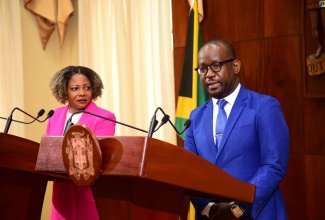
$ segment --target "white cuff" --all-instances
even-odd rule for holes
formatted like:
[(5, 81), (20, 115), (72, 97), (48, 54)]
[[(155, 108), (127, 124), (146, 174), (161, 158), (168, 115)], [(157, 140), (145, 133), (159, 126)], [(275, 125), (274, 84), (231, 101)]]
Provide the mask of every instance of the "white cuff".
[(212, 205), (216, 203), (213, 202), (211, 202), (202, 210), (201, 215), (205, 215), (205, 216), (209, 217), (209, 212)]

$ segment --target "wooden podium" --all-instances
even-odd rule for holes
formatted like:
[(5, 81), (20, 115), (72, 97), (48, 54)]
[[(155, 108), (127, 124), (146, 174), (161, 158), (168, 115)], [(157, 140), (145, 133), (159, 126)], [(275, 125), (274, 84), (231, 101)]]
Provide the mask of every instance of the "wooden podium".
[(38, 143), (22, 138), (8, 134), (0, 133), (0, 219), (41, 219), (41, 214), (48, 178), (46, 175), (35, 172), (35, 166), (39, 149), (39, 143)]
[[(99, 214), (101, 219), (179, 219), (183, 202), (185, 197), (192, 197), (209, 198), (229, 201), (232, 200), (253, 203), (256, 186), (239, 181), (207, 161), (177, 146), (149, 137), (141, 137), (113, 136), (111, 137), (97, 137), (100, 148), (100, 155), (102, 162), (99, 176), (91, 186)], [(46, 185), (46, 177), (59, 181), (67, 181), (67, 173), (64, 165), (68, 161), (63, 161), (62, 150), (65, 146), (64, 137), (43, 136), (40, 145), (26, 140), (6, 134), (0, 134), (0, 172), (2, 185), (2, 178), (7, 178), (17, 172), (35, 176), (42, 180), (37, 182), (42, 187), (34, 187), (40, 190), (35, 189), (38, 199), (30, 198), (30, 202), (37, 202), (40, 208), (42, 204)], [(14, 210), (11, 203), (8, 209), (1, 204), (6, 202), (2, 195), (4, 194), (8, 197), (15, 196), (15, 188), (19, 188), (15, 182), (11, 186), (8, 180), (8, 188), (13, 187), (8, 193), (0, 188), (0, 220), (3, 213), (9, 213)], [(24, 185), (33, 185), (36, 180), (32, 178), (21, 178), (20, 183)], [(26, 203), (26, 217), (31, 208), (30, 203)], [(22, 164), (29, 164), (29, 167), (17, 166), (18, 161)], [(37, 158), (34, 150), (39, 147)], [(29, 157), (22, 156), (28, 152)]]

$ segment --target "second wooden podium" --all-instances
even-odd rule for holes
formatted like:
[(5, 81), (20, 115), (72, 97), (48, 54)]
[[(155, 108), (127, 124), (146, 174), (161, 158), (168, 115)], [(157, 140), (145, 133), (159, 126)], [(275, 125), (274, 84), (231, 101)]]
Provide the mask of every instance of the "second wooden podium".
[[(95, 199), (98, 211), (101, 219), (175, 219), (179, 219), (183, 202), (185, 197), (193, 197), (208, 198), (228, 201), (233, 200), (254, 203), (255, 186), (235, 179), (209, 162), (181, 148), (153, 138), (136, 136), (130, 137), (125, 136), (95, 137), (86, 126), (75, 125), (70, 128), (64, 137), (43, 136), (40, 145), (36, 166), (36, 172), (41, 172), (49, 176), (67, 179), (67, 171), (71, 171), (70, 178), (78, 178), (73, 180), (77, 185), (81, 174), (88, 173), (88, 178), (92, 173), (84, 170), (90, 167), (98, 174), (90, 185)], [(88, 150), (90, 145), (94, 145), (92, 150)], [(78, 155), (86, 155), (81, 159)], [(91, 158), (90, 163), (84, 162)], [(80, 170), (76, 173), (71, 170)], [(80, 185), (86, 185), (84, 181)]]

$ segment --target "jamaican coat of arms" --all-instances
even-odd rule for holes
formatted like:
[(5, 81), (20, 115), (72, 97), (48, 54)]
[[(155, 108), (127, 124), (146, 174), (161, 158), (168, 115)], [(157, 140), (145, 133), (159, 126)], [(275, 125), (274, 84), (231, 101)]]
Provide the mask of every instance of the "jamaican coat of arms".
[(85, 138), (84, 133), (86, 132), (72, 132), (72, 134), (71, 138), (67, 139), (67, 144), (65, 150), (66, 154), (68, 155), (69, 163), (69, 175), (73, 175), (78, 181), (81, 178), (88, 180), (89, 177), (94, 175), (95, 173), (93, 165), (93, 149), (92, 142), (89, 137), (89, 133)]

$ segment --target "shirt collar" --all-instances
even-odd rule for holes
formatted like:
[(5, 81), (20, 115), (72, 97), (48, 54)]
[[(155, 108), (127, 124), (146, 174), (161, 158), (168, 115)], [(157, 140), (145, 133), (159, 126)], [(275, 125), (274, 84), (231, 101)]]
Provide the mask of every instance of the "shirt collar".
[[(241, 84), (239, 83), (235, 90), (229, 95), (223, 98), (224, 99), (229, 103), (226, 104), (231, 104), (229, 105), (233, 106), (237, 96), (241, 87)], [(219, 99), (213, 98), (212, 99), (214, 106), (215, 106)]]

